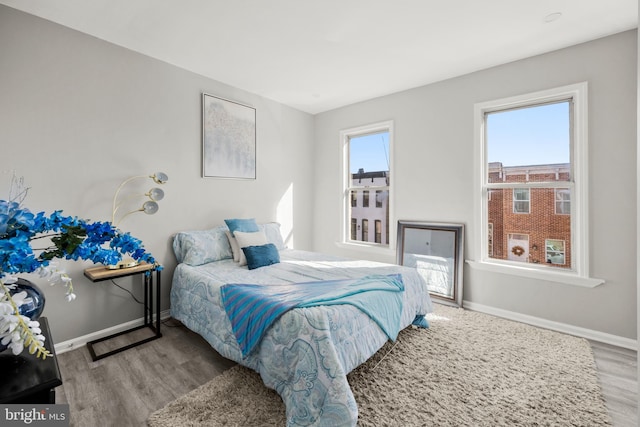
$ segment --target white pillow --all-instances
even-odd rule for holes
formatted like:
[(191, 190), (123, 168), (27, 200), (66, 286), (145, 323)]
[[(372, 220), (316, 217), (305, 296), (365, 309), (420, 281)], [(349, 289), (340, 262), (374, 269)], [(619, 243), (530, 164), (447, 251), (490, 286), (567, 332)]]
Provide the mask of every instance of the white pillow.
[(239, 262), (240, 254), (243, 253), (243, 252), (238, 245), (236, 238), (233, 235), (229, 230), (225, 230), (226, 235), (230, 244), (232, 251), (233, 259), (235, 262)]
[(259, 246), (267, 244), (268, 242), (264, 231), (252, 232), (244, 232), (236, 231), (233, 233), (239, 249), (239, 265), (242, 266), (247, 265), (247, 261), (243, 251), (242, 252), (241, 248), (249, 246)]

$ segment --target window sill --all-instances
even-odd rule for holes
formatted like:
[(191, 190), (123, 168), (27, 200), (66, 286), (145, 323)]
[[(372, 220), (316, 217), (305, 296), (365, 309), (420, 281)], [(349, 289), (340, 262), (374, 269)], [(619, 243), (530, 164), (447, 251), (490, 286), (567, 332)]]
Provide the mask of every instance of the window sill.
[(574, 273), (567, 273), (559, 271), (542, 271), (536, 268), (515, 266), (489, 262), (482, 262), (466, 260), (466, 262), (471, 268), (479, 270), (505, 274), (521, 277), (531, 278), (541, 280), (589, 288), (594, 288), (604, 283), (606, 280), (579, 276)]
[(396, 257), (396, 251), (392, 249), (388, 246), (376, 246), (372, 244), (366, 244), (346, 242), (335, 242), (336, 246), (344, 249), (361, 251), (379, 255), (390, 256)]

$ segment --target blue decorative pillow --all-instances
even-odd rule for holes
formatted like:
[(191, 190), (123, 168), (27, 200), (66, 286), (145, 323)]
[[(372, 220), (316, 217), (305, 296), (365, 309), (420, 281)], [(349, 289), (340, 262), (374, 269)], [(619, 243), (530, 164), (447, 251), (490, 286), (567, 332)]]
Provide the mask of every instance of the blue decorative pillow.
[(178, 262), (194, 266), (233, 257), (232, 250), (228, 239), (226, 235), (224, 226), (219, 226), (210, 230), (192, 231), (188, 231), (177, 233), (173, 240), (173, 247), (174, 253)]
[(279, 263), (280, 259), (278, 250), (274, 244), (268, 242), (268, 244), (257, 246), (251, 246), (243, 247), (242, 249), (246, 257), (248, 269), (250, 270), (270, 265)]
[(234, 235), (234, 231), (247, 232), (254, 232), (261, 231), (256, 222), (252, 217), (251, 219), (226, 219), (224, 220), (232, 235)]

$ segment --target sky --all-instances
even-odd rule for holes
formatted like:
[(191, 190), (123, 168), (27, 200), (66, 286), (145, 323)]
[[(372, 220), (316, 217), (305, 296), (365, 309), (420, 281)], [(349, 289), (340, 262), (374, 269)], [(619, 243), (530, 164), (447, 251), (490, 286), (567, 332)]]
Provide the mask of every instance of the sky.
[(513, 166), (564, 163), (570, 163), (570, 145), (569, 102), (563, 102), (539, 106), (492, 113), (487, 117), (487, 149), (489, 162), (502, 162), (504, 166)]
[(350, 173), (357, 173), (360, 168), (363, 168), (365, 172), (382, 171), (389, 171), (389, 132), (383, 132), (374, 134), (350, 138)]

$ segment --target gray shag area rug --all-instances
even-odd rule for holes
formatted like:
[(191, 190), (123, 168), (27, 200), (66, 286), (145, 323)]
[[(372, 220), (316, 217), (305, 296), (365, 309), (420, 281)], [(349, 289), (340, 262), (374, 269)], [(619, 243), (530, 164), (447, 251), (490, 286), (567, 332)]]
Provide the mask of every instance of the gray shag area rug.
[[(479, 313), (435, 304), (435, 313), (429, 314), (430, 329), (406, 329), (400, 333), (395, 346), (390, 341), (365, 363), (350, 373), (348, 378), (359, 408), (359, 426), (579, 426), (591, 427), (612, 425), (600, 389), (591, 348), (586, 340)], [(179, 398), (151, 415), (147, 422), (150, 427), (201, 426), (285, 426), (284, 404), (276, 392), (265, 387), (257, 373), (236, 365), (197, 389)]]

